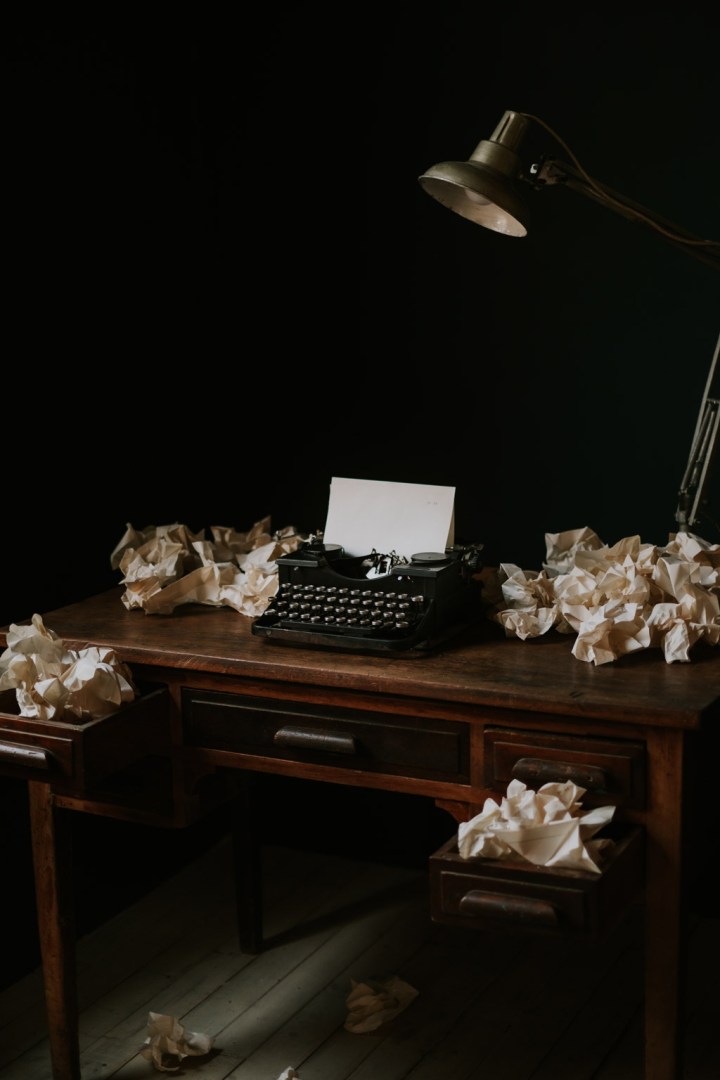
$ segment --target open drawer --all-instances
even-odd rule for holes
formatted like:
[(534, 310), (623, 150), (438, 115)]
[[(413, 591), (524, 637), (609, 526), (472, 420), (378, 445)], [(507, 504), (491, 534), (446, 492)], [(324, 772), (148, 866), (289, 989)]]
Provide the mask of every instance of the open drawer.
[(516, 931), (549, 934), (572, 934), (596, 939), (608, 932), (641, 894), (644, 880), (644, 833), (640, 827), (629, 827), (614, 832), (609, 828), (602, 833), (613, 838), (614, 843), (604, 856), (600, 873), (570, 869), (539, 867), (520, 859), (463, 858), (458, 853), (456, 836), (452, 838), (430, 858), (431, 913), (434, 921), (475, 929)]
[(78, 719), (69, 715), (59, 720), (40, 720), (19, 715), (14, 689), (0, 693), (0, 774), (26, 780), (43, 780), (63, 789), (88, 788), (110, 774), (118, 772), (149, 754), (160, 752), (169, 745), (169, 694), (166, 687), (145, 689), (134, 701), (101, 719)]

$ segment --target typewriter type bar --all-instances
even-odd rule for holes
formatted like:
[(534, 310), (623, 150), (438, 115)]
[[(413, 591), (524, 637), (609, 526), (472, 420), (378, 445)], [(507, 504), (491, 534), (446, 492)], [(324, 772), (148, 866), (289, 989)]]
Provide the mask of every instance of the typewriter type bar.
[[(251, 632), (274, 641), (339, 648), (348, 650), (381, 652), (432, 648), (466, 626), (480, 615), (479, 582), (472, 576), (477, 572), (479, 547), (450, 549), (442, 553), (420, 553), (394, 563), (386, 556), (345, 556), (342, 548), (311, 539), (294, 553), (278, 558), (278, 591), (263, 614), (254, 621)], [(378, 575), (367, 577), (384, 559), (387, 563)]]

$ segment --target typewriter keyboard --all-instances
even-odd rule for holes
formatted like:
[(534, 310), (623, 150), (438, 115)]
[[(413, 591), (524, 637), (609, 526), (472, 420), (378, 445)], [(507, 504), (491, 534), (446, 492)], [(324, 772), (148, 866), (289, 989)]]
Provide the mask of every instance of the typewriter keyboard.
[(272, 619), (274, 625), (286, 628), (315, 629), (324, 633), (351, 634), (362, 636), (402, 636), (412, 633), (426, 614), (431, 601), (420, 595), (398, 591), (304, 584), (283, 583), (265, 613), (264, 620)]

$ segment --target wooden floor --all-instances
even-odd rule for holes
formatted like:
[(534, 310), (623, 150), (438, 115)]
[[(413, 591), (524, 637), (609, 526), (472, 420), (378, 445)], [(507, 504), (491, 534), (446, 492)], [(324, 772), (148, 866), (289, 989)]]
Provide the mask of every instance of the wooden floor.
[[(178, 1017), (187, 1030), (212, 1035), (215, 1044), (210, 1055), (185, 1059), (182, 1074), (202, 1080), (275, 1080), (290, 1066), (305, 1080), (640, 1080), (642, 1073), (642, 948), (640, 908), (603, 947), (458, 930), (431, 923), (428, 913), (428, 878), (423, 871), (277, 847), (264, 849), (266, 950), (255, 956), (241, 954), (236, 943), (230, 843), (224, 838), (176, 876), (77, 942), (83, 1080), (136, 1080), (161, 1075), (140, 1053), (150, 1011)], [(720, 998), (720, 920), (704, 919), (693, 924), (686, 1035), (687, 1080), (719, 1080), (720, 1042), (716, 1036)], [(0, 1080), (50, 1080), (40, 973), (36, 970), (0, 995)], [(352, 981), (398, 976), (419, 992), (411, 1005), (377, 1032), (354, 1035), (343, 1028)]]

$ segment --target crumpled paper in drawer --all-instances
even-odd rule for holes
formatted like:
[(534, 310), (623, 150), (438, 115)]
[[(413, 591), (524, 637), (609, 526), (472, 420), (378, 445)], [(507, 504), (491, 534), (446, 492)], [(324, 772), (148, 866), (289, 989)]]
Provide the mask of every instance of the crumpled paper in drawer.
[(488, 857), (494, 859), (519, 856), (538, 866), (573, 868), (599, 873), (598, 858), (613, 841), (605, 838), (591, 839), (595, 834), (612, 819), (615, 806), (598, 807), (581, 814), (581, 798), (586, 791), (571, 781), (545, 784), (536, 792), (528, 788), (522, 781), (514, 779), (509, 783), (506, 794), (499, 805), (494, 799), (486, 799), (482, 812), (458, 827), (458, 852), (462, 858)]
[(20, 715), (44, 720), (57, 719), (67, 713), (80, 717), (100, 718), (115, 712), (124, 704), (134, 700), (137, 694), (129, 669), (110, 648), (90, 647), (79, 650), (67, 649), (56, 633), (45, 627), (42, 616), (34, 614), (30, 625), (10, 624), (7, 635), (7, 647), (0, 656), (0, 690), (15, 689)]

